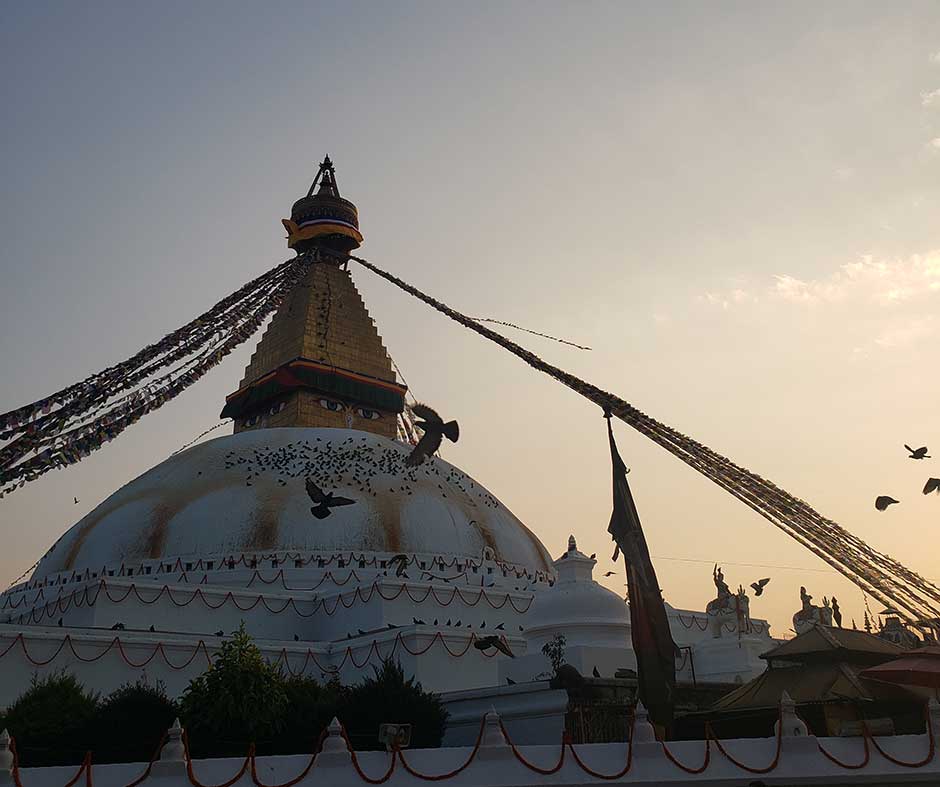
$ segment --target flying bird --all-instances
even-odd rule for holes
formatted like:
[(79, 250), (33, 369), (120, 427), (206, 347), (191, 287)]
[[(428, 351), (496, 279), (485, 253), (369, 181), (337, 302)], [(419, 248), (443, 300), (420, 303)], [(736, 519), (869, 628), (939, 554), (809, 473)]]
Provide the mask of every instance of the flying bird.
[(940, 479), (932, 477), (930, 477), (927, 481), (923, 489), (923, 494), (926, 495), (932, 492), (940, 492)]
[(416, 422), (415, 426), (423, 430), (424, 434), (406, 459), (405, 464), (410, 467), (422, 464), (426, 458), (438, 450), (444, 436), (453, 442), (457, 442), (459, 435), (459, 427), (456, 421), (445, 422), (432, 408), (422, 404), (416, 404), (411, 408), (415, 415), (425, 420)]
[(308, 477), (305, 482), (306, 490), (310, 498), (316, 505), (310, 508), (311, 513), (318, 519), (324, 519), (330, 515), (330, 508), (340, 506), (352, 505), (356, 501), (343, 497), (336, 496), (332, 493), (324, 493), (320, 488), (312, 479)]
[(761, 596), (763, 592), (764, 587), (770, 582), (770, 578), (764, 578), (755, 582), (750, 585), (755, 592), (755, 596)]
[(904, 446), (910, 453), (909, 459), (913, 459), (918, 460), (926, 458), (932, 458), (927, 453), (928, 449), (925, 445), (916, 449), (910, 447), (909, 445), (905, 444)]
[(889, 496), (883, 495), (877, 497), (875, 501), (875, 508), (879, 511), (885, 511), (890, 505), (899, 503), (899, 501)]
[(73, 497), (74, 504), (78, 504), (79, 503), (79, 499), (77, 497)]
[(390, 567), (395, 563), (395, 568), (396, 576), (400, 577), (404, 575), (405, 569), (408, 563), (408, 555), (403, 554), (396, 555), (388, 561), (388, 566)]
[(502, 640), (499, 636), (492, 635), (484, 637), (475, 640), (473, 644), (475, 648), (481, 651), (491, 648), (495, 648), (511, 658), (515, 658), (514, 654), (511, 650), (506, 642)]
[(608, 577), (613, 575), (617, 572), (613, 571), (609, 571), (604, 574), (604, 577)]

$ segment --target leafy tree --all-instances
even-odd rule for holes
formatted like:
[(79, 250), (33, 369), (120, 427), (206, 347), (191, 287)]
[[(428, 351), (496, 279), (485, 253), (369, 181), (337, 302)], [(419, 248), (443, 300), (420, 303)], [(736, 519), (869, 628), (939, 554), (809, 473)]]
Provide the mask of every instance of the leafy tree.
[(346, 729), (354, 748), (358, 750), (380, 749), (384, 746), (378, 742), (378, 726), (383, 723), (406, 723), (412, 725), (411, 747), (416, 748), (440, 747), (448, 714), (438, 695), (424, 691), (420, 683), (411, 678), (406, 679), (401, 665), (386, 659), (380, 668), (374, 668), (375, 675), (348, 690), (338, 714)]
[(98, 703), (98, 695), (87, 692), (72, 674), (58, 672), (41, 679), (34, 674), (29, 688), (8, 708), (4, 724), (15, 739), (19, 761), (22, 766), (40, 766), (74, 764), (80, 763), (92, 743), (92, 725)]
[(95, 760), (99, 762), (132, 762), (149, 761), (166, 731), (172, 724), (178, 713), (177, 703), (167, 697), (162, 683), (152, 686), (143, 681), (125, 684), (113, 692), (99, 705), (94, 725), (96, 746), (94, 750)]
[(557, 675), (560, 669), (566, 662), (566, 637), (562, 634), (556, 634), (551, 640), (542, 646), (541, 651), (550, 661), (552, 668), (553, 674)]
[(346, 702), (349, 690), (343, 687), (335, 677), (324, 685), (309, 677), (292, 676), (285, 679), (283, 684), (287, 699), (287, 712), (288, 723), (274, 748), (277, 753), (303, 753), (312, 752), (320, 736), (337, 712), (338, 707)]
[(274, 748), (276, 738), (287, 725), (288, 698), (280, 672), (266, 661), (245, 630), (243, 623), (237, 632), (224, 643), (209, 670), (192, 681), (185, 691), (180, 702), (181, 719), (187, 729), (192, 755), (236, 756), (244, 754), (251, 743), (255, 743), (261, 753)]

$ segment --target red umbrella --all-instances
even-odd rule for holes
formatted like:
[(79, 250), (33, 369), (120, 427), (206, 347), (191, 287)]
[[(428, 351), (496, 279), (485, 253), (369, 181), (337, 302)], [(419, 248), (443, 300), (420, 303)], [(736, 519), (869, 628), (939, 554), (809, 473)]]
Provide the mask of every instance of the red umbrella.
[(940, 647), (933, 646), (918, 649), (891, 661), (864, 670), (859, 674), (864, 678), (896, 684), (920, 686), (936, 689), (940, 689)]

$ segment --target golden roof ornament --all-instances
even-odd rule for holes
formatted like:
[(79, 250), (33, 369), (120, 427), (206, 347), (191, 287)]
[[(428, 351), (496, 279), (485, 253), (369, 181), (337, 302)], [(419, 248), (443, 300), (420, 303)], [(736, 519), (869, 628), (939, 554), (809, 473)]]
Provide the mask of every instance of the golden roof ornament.
[(360, 246), (363, 238), (359, 230), (358, 211), (354, 203), (340, 196), (333, 164), (328, 154), (321, 163), (317, 174), (306, 195), (294, 203), (290, 219), (281, 219), (288, 234), (288, 246), (300, 254), (316, 248), (339, 251), (348, 253)]

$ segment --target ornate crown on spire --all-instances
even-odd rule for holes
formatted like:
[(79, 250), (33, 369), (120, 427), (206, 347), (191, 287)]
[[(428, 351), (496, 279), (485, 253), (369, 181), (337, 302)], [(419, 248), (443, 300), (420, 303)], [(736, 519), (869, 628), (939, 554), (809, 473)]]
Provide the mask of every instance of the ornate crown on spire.
[(290, 219), (283, 219), (282, 223), (288, 233), (288, 246), (301, 254), (316, 247), (327, 250), (335, 250), (347, 253), (359, 247), (363, 239), (359, 229), (358, 211), (354, 203), (340, 196), (333, 164), (328, 154), (321, 163), (317, 174), (306, 196), (294, 202)]

